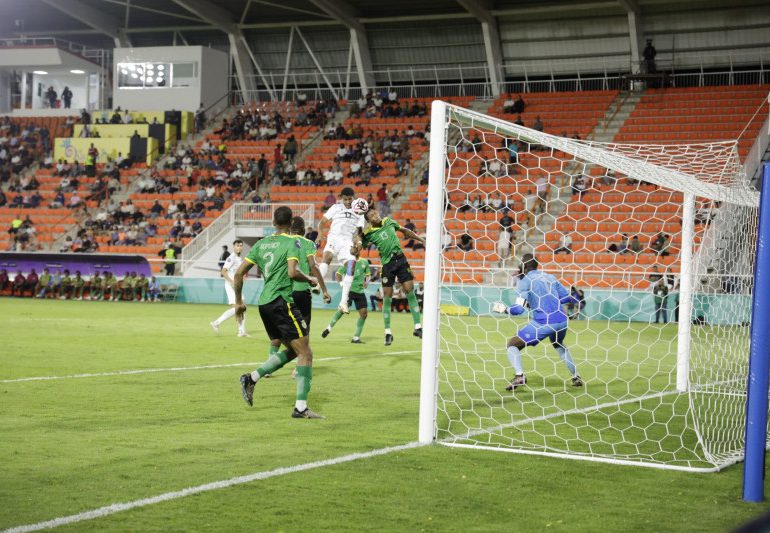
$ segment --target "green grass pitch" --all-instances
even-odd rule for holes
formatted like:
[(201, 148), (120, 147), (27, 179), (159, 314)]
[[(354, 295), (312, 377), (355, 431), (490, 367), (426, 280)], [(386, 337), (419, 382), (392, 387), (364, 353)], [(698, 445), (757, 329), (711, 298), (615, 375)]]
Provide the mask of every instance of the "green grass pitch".
[[(225, 323), (217, 337), (207, 324), (224, 310), (222, 306), (202, 305), (40, 301), (3, 298), (0, 309), (0, 529), (31, 524), (218, 481), (406, 444), (416, 440), (419, 393), (420, 340), (411, 336), (411, 316), (394, 313), (395, 344), (384, 348), (381, 313), (370, 313), (360, 346), (349, 343), (355, 324), (354, 314), (341, 320), (327, 340), (319, 335), (331, 312), (315, 311), (312, 340), (316, 361), (310, 406), (328, 417), (322, 421), (290, 419), (295, 389), (288, 369), (256, 385), (254, 408), (247, 407), (240, 396), (238, 376), (266, 358), (266, 341), (254, 309), (247, 323), (253, 338), (236, 338), (234, 322)], [(696, 474), (445, 447), (433, 445), (262, 479), (69, 524), (58, 529), (76, 531), (234, 531), (238, 530), (429, 531), (725, 531), (770, 510), (770, 505), (741, 502), (741, 466), (734, 466), (716, 474)], [(528, 363), (557, 372), (558, 359), (551, 357)], [(62, 379), (19, 381), (25, 377), (69, 376)]]

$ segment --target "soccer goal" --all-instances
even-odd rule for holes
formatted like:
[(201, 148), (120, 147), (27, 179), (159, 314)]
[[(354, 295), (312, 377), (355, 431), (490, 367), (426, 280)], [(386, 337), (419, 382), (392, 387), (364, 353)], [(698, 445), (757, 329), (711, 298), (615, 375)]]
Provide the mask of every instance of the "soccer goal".
[[(456, 446), (693, 471), (715, 471), (742, 459), (753, 281), (759, 194), (747, 184), (734, 142), (681, 145), (606, 144), (553, 136), (442, 102), (433, 102), (426, 262), (425, 305), (420, 421), (420, 440)], [(548, 341), (522, 350), (528, 383), (510, 392), (504, 390), (514, 375), (506, 356), (506, 342), (530, 319), (492, 314), (491, 308), (499, 300), (510, 306), (517, 297), (515, 270), (523, 253), (533, 253), (542, 269), (585, 298), (567, 310), (571, 317), (566, 341), (585, 386), (573, 387), (568, 370)], [(467, 314), (429, 312), (440, 307), (467, 310)]]

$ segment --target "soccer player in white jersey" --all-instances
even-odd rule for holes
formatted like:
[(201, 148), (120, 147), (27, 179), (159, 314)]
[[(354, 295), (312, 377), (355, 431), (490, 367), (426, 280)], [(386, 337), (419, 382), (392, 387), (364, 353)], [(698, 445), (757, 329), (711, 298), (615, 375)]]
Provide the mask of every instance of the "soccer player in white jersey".
[(236, 302), (233, 284), (234, 275), (244, 260), (241, 256), (243, 250), (244, 244), (242, 240), (238, 239), (233, 242), (233, 253), (227, 257), (222, 268), (221, 273), (225, 281), (225, 290), (227, 297), (229, 308), (218, 318), (210, 323), (213, 330), (218, 333), (220, 324), (235, 315), (238, 323), (238, 337), (249, 337), (245, 330), (245, 315), (240, 319), (236, 316), (235, 307)]
[(324, 248), (322, 262), (318, 265), (321, 276), (325, 279), (331, 262), (334, 256), (345, 268), (345, 273), (341, 281), (342, 293), (338, 309), (345, 314), (349, 313), (348, 301), (351, 286), (353, 282), (356, 258), (351, 249), (354, 245), (360, 247), (362, 234), (365, 221), (364, 216), (354, 213), (351, 207), (354, 196), (354, 190), (346, 186), (340, 193), (340, 202), (330, 207), (324, 214), (319, 227), (319, 241), (327, 240)]

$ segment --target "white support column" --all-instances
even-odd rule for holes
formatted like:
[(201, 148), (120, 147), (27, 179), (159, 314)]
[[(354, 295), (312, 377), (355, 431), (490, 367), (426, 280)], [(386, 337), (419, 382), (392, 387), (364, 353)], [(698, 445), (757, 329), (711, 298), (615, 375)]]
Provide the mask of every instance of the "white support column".
[(693, 258), (694, 236), (695, 202), (695, 194), (685, 192), (683, 208), (681, 257), (680, 278), (677, 359), (677, 391), (686, 393), (689, 389), (689, 372), (691, 333), (691, 319), (693, 299), (693, 279), (694, 269)]
[(503, 56), (497, 21), (491, 11), (493, 6), (492, 2), (488, 0), (457, 0), (457, 2), (478, 20), (481, 24), (482, 32), (484, 43), (490, 87), (493, 96), (499, 96), (502, 83), (503, 82), (502, 73)]
[(618, 0), (621, 5), (626, 9), (627, 13), (630, 44), (631, 66), (631, 71), (635, 74), (641, 72), (642, 32), (642, 27), (641, 10), (637, 0)]
[(281, 96), (281, 100), (285, 100), (286, 93), (288, 81), (288, 77), (292, 54), (293, 48), (293, 43), (295, 27), (293, 25), (290, 29), (290, 32), (288, 46), (285, 64), (284, 76)]
[(275, 100), (276, 98), (275, 84), (269, 83), (265, 75), (247, 43), (244, 36), (242, 34), (240, 38), (242, 43), (250, 58), (253, 65), (256, 69), (272, 100)]
[(441, 282), (441, 242), (444, 208), (444, 179), (446, 159), (446, 127), (447, 103), (437, 100), (432, 103), (427, 218), (427, 238), (425, 258), (425, 289), (423, 309), (423, 330), (420, 393), (419, 424), (419, 442), (427, 444), (433, 442), (435, 435), (435, 421), (437, 409), (437, 375), (439, 340), (440, 302), (439, 286)]
[(299, 28), (296, 28), (296, 33), (300, 38), (308, 52), (315, 65), (335, 99), (339, 99), (338, 93), (333, 86), (315, 55), (312, 49), (302, 33)]
[(254, 70), (252, 67), (253, 62), (249, 60), (251, 52), (246, 45), (240, 36), (235, 33), (229, 33), (228, 38), (230, 45), (230, 53), (236, 68), (236, 72), (241, 93), (243, 103), (246, 104), (253, 98), (256, 91), (256, 86), (254, 78)]
[(371, 59), (368, 42), (365, 31), (362, 29), (350, 28), (350, 38), (356, 65), (357, 74), (363, 94), (371, 90), (376, 86)]

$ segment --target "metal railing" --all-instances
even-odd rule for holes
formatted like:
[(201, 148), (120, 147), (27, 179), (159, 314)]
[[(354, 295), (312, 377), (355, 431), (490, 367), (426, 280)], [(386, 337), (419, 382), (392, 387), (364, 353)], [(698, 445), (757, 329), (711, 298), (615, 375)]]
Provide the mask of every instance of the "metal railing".
[(188, 268), (217, 242), (231, 228), (239, 226), (271, 226), (275, 209), (281, 206), (287, 206), (291, 208), (295, 216), (299, 215), (309, 222), (314, 222), (315, 204), (306, 203), (257, 204), (238, 203), (231, 206), (185, 246), (182, 251), (183, 262), (182, 267), (183, 273)]

